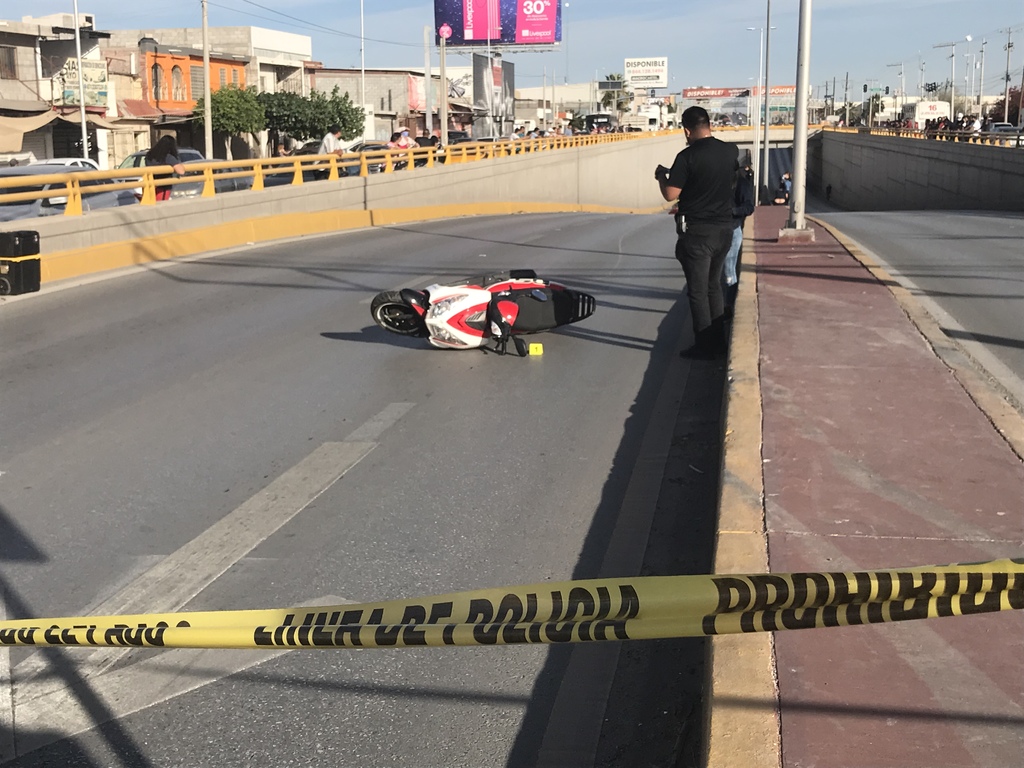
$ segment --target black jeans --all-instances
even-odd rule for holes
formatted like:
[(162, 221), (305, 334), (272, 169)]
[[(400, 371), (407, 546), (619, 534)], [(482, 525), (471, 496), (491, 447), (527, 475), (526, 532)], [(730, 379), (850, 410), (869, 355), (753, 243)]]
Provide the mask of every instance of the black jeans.
[(721, 278), (724, 262), (731, 245), (733, 224), (717, 224), (690, 223), (677, 241), (675, 254), (682, 267), (686, 280), (686, 287), (693, 322), (694, 332), (698, 333), (710, 327), (715, 319), (723, 315), (724, 301)]

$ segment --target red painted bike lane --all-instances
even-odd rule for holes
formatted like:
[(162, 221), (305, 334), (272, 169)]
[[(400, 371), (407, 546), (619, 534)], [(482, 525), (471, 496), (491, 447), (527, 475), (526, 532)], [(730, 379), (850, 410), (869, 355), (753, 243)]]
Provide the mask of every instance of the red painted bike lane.
[[(816, 243), (794, 245), (776, 241), (788, 210), (764, 207), (755, 216), (763, 416), (763, 467), (770, 567), (774, 571), (853, 570), (976, 561), (1024, 556), (1024, 465), (938, 357), (886, 287), (826, 231), (816, 226)], [(963, 766), (1024, 767), (1024, 614), (1018, 612), (893, 624), (777, 633), (775, 638), (781, 711), (782, 763), (785, 768), (948, 768)]]

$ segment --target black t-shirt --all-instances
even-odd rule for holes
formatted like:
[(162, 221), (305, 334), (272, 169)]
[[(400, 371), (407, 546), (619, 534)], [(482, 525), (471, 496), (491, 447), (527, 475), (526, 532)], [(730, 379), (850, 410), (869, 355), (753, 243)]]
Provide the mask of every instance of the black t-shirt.
[(692, 143), (677, 155), (669, 174), (668, 185), (682, 189), (678, 202), (678, 212), (685, 217), (688, 224), (701, 223), (732, 225), (735, 174), (738, 167), (738, 147), (734, 144), (724, 142), (714, 137), (706, 137)]

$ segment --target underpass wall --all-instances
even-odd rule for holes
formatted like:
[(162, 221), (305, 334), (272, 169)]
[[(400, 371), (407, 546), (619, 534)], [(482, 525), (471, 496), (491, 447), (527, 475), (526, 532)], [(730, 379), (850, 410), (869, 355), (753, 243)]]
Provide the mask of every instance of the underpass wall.
[(586, 147), (523, 154), (491, 160), (423, 168), (252, 191), (95, 211), (80, 217), (66, 216), (1, 223), (0, 230), (34, 229), (40, 232), (43, 283), (136, 265), (273, 240), (403, 222), (471, 215), (547, 212), (597, 212), (654, 213), (666, 207), (652, 175), (657, 164), (669, 165), (685, 143), (681, 132)]
[(921, 210), (925, 209), (1024, 210), (1024, 149), (955, 142), (855, 133), (823, 132), (817, 136), (809, 149), (809, 184), (823, 197), (826, 186), (831, 185), (831, 202), (848, 210)]

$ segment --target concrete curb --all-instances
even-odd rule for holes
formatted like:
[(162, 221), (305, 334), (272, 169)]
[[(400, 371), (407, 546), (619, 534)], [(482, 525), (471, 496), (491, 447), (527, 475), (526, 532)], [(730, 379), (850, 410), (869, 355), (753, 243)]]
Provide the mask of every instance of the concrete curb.
[[(762, 404), (760, 387), (757, 273), (751, 268), (756, 261), (752, 216), (748, 217), (744, 232), (742, 290), (738, 291), (733, 321), (729, 361), (729, 379), (724, 406), (726, 410), (721, 493), (713, 566), (713, 573), (763, 573), (768, 571), (768, 547), (765, 520), (761, 451), (762, 441)], [(710, 768), (778, 768), (781, 764), (781, 738), (773, 636), (770, 632), (745, 635), (726, 635), (709, 638), (706, 666), (704, 764)]]
[(913, 295), (879, 264), (862, 250), (859, 244), (827, 222), (808, 216), (810, 220), (827, 231), (859, 262), (877, 279), (887, 286), (901, 308), (925, 339), (936, 355), (950, 370), (965, 392), (985, 415), (1019, 458), (1024, 461), (1024, 412), (1020, 411), (1024, 404), (1014, 404), (1013, 400), (984, 370), (957, 341), (948, 337), (935, 319)]

